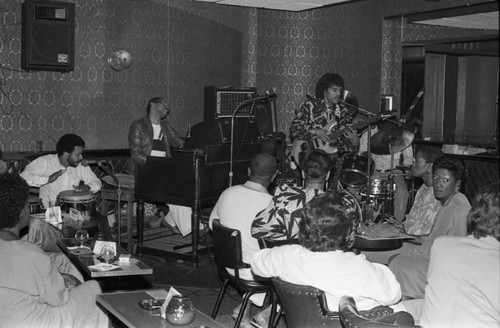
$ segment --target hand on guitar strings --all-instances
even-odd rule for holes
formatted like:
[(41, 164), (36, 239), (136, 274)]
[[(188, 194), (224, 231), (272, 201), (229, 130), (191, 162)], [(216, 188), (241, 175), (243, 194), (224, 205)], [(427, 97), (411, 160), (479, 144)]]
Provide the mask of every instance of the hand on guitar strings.
[(346, 131), (344, 135), (344, 136), (350, 140), (353, 145), (355, 145), (359, 144), (359, 138), (355, 130), (349, 127), (345, 129), (347, 130)]

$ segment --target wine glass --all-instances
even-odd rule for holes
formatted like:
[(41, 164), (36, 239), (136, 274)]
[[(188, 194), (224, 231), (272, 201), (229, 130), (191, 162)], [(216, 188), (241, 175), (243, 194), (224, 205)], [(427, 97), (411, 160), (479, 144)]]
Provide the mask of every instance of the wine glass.
[(89, 239), (89, 235), (86, 229), (78, 229), (75, 234), (75, 239), (80, 242), (80, 248), (84, 248), (83, 243)]
[(105, 260), (105, 266), (103, 267), (108, 268), (112, 266), (109, 263), (110, 260), (114, 258), (115, 254), (114, 248), (111, 246), (107, 244), (104, 244), (102, 248), (100, 253), (100, 257)]

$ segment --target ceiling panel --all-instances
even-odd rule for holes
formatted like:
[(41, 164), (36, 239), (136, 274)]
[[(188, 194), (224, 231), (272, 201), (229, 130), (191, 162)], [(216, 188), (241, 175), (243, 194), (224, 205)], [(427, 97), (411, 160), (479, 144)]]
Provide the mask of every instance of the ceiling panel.
[(499, 30), (499, 14), (497, 10), (496, 12), (482, 13), (467, 15), (458, 16), (427, 20), (413, 21), (413, 23), (444, 26), (463, 28), (485, 29), (494, 30)]
[(251, 7), (270, 9), (278, 10), (293, 11), (300, 11), (323, 7), (336, 4), (357, 1), (361, 0), (195, 0), (193, 1), (206, 2), (210, 2), (218, 4)]

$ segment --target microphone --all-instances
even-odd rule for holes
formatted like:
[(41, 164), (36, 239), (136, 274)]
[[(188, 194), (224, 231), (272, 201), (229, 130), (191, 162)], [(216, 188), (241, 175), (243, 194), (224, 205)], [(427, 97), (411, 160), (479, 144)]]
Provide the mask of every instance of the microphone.
[(264, 95), (265, 95), (269, 98), (275, 97), (277, 96), (276, 93), (276, 89), (275, 87), (271, 87), (270, 89), (265, 91)]
[(254, 102), (262, 100), (268, 100), (273, 98), (277, 96), (275, 87), (273, 87), (268, 90), (267, 90), (261, 95), (259, 95), (251, 99), (250, 100)]
[(109, 164), (109, 162), (108, 161), (98, 160), (88, 160), (84, 159), (79, 163), (83, 166), (86, 167), (90, 165), (95, 165), (102, 166), (104, 164)]

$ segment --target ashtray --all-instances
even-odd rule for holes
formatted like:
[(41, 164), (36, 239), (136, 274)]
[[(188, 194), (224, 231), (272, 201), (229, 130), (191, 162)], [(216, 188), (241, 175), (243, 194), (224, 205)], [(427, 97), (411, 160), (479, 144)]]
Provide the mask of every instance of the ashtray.
[(165, 300), (163, 299), (145, 299), (138, 302), (138, 303), (140, 307), (146, 310), (152, 310), (161, 308)]

